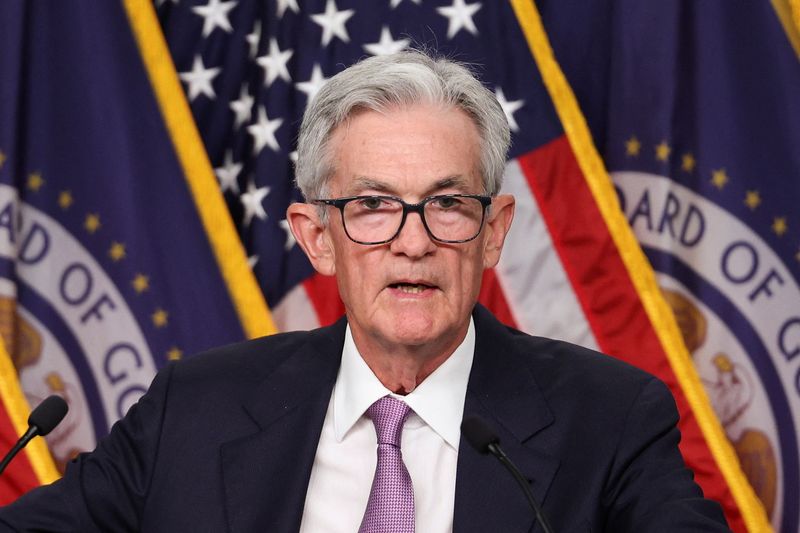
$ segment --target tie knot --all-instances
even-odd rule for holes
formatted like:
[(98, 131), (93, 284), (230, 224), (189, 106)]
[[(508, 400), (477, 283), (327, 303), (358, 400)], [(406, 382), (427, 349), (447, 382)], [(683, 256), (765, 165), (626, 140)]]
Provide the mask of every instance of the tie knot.
[(386, 396), (381, 398), (374, 403), (367, 409), (366, 414), (374, 423), (379, 444), (390, 444), (399, 448), (401, 439), (402, 429), (405, 421), (411, 411), (410, 407), (405, 403), (390, 396)]

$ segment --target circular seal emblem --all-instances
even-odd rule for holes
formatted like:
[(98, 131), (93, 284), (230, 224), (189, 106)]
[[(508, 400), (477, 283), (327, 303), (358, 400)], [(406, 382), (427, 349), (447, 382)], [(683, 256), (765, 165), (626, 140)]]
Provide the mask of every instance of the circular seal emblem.
[(797, 531), (797, 502), (784, 501), (780, 495), (798, 493), (798, 450), (796, 420), (800, 420), (800, 337), (800, 288), (781, 259), (759, 235), (731, 213), (666, 177), (640, 172), (617, 172), (612, 174), (624, 213), (655, 270), (664, 295), (672, 309), (713, 407), (738, 456), (744, 472), (764, 506), (773, 524), (785, 531)]
[(23, 390), (32, 406), (54, 392), (66, 398), (70, 408), (66, 419), (48, 437), (48, 443), (58, 465), (62, 467), (77, 452), (93, 449), (97, 438), (108, 433), (111, 423), (124, 415), (128, 409), (146, 390), (156, 370), (148, 345), (133, 313), (109, 274), (76, 237), (54, 218), (33, 206), (20, 201), (16, 189), (7, 185), (0, 185), (0, 333), (18, 371)]

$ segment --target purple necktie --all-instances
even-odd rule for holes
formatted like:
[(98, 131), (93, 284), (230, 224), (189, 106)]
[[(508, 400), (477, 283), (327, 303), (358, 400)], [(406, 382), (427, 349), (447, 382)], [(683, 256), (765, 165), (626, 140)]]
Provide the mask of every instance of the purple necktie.
[(400, 446), (403, 426), (411, 410), (407, 404), (388, 395), (378, 400), (367, 409), (366, 414), (374, 423), (378, 441), (376, 470), (368, 502), (360, 528), (358, 533), (414, 533), (414, 496), (411, 478), (403, 462)]

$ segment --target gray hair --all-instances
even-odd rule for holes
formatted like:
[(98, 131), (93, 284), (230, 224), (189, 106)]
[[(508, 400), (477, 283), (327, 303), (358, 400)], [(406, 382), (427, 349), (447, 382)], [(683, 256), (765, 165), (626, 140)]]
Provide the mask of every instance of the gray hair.
[(510, 139), (509, 126), (504, 112), (494, 95), (462, 64), (448, 59), (431, 57), (423, 52), (412, 50), (384, 56), (376, 56), (361, 61), (347, 68), (327, 81), (306, 109), (299, 133), (295, 173), (297, 185), (307, 200), (324, 196), (327, 182), (334, 172), (329, 143), (333, 131), (355, 112), (364, 109), (382, 112), (397, 106), (409, 106), (420, 103), (454, 107), (467, 113), (477, 127), (481, 141), (480, 169), (483, 181), (484, 193), (494, 195), (500, 190)]

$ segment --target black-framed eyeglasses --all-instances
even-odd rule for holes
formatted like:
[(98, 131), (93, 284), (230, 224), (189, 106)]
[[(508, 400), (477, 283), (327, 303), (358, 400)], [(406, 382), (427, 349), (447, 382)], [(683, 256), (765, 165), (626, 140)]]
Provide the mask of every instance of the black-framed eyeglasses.
[(354, 242), (365, 245), (385, 244), (395, 239), (401, 231), (409, 212), (418, 213), (429, 236), (434, 240), (444, 243), (464, 243), (475, 239), (481, 231), (484, 223), (486, 208), (491, 205), (492, 199), (489, 195), (446, 194), (427, 197), (415, 204), (410, 204), (397, 197), (378, 195), (359, 196), (330, 199), (317, 199), (310, 202), (336, 207), (340, 210), (345, 233)]

